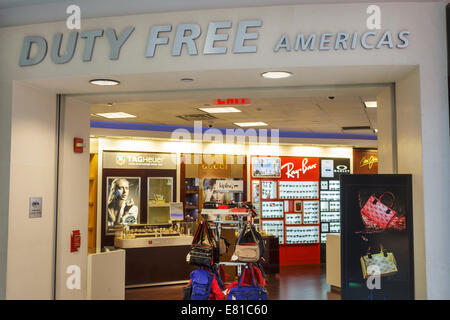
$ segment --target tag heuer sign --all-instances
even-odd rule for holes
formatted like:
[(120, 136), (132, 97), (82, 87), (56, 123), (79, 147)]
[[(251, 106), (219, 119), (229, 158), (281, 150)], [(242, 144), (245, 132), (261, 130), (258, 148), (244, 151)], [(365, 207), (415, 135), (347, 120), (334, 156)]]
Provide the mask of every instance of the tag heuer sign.
[(124, 165), (126, 160), (125, 156), (121, 156), (119, 154), (116, 158), (116, 162), (119, 166), (123, 166)]
[(140, 169), (144, 168), (149, 169), (176, 169), (176, 154), (162, 153), (143, 153), (121, 152), (116, 152), (105, 151), (103, 154), (103, 168), (108, 169)]

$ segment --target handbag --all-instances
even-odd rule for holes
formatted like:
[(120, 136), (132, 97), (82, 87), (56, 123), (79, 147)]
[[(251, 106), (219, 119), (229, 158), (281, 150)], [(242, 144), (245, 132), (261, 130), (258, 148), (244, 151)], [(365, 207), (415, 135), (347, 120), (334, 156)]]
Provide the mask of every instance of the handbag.
[[(186, 259), (188, 262), (190, 264), (198, 266), (205, 266), (210, 267), (219, 260), (219, 254), (217, 245), (215, 239), (212, 237), (211, 232), (206, 221), (201, 221), (199, 226), (198, 226), (192, 242), (192, 245)], [(208, 241), (208, 243), (204, 243), (205, 234)]]
[(382, 244), (380, 242), (380, 253), (374, 254), (370, 254), (370, 248), (369, 246), (368, 254), (360, 258), (361, 266), (364, 279), (366, 279), (373, 275), (386, 276), (392, 275), (397, 273), (398, 271), (397, 263), (395, 259), (394, 254), (390, 252), (383, 248)]
[[(373, 193), (369, 198), (361, 209), (361, 213), (363, 217), (363, 221), (368, 229), (375, 229), (375, 230), (380, 228), (384, 230), (389, 224), (393, 218), (396, 214), (396, 211), (392, 208), (394, 204), (395, 199), (394, 195), (390, 192), (384, 192), (378, 199)], [(381, 201), (384, 195), (388, 194), (392, 196), (392, 203), (388, 206)]]
[[(229, 290), (227, 294), (227, 300), (267, 300), (267, 292), (264, 287), (261, 286), (256, 283), (253, 268), (252, 266), (246, 266), (237, 282), (231, 284)], [(243, 283), (247, 272), (250, 272), (251, 284), (247, 284)]]
[[(261, 256), (260, 244), (258, 240), (255, 235), (256, 230), (249, 224), (251, 223), (246, 223), (243, 229), (236, 242), (235, 250), (234, 254), (237, 258), (238, 261), (245, 262), (258, 262)], [(254, 241), (252, 242), (243, 243), (242, 240), (246, 233), (247, 227), (249, 227), (249, 231), (252, 238), (248, 241)]]

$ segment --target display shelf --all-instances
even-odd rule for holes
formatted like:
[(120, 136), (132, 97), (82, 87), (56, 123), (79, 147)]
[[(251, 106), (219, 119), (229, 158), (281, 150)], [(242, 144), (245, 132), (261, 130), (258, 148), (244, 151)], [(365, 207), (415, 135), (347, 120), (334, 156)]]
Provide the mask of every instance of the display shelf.
[(197, 219), (198, 217), (198, 212), (200, 211), (199, 190), (199, 178), (185, 178), (185, 183), (184, 194), (182, 195), (182, 199), (184, 211), (184, 215), (185, 219), (188, 216)]

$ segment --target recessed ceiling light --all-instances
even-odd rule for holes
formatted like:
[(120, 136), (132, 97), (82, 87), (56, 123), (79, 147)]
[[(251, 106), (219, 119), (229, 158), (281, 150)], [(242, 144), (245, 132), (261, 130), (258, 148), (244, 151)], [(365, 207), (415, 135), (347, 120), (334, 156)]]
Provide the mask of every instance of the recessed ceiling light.
[(236, 125), (242, 127), (255, 127), (262, 126), (266, 126), (269, 124), (262, 122), (243, 122), (241, 123), (233, 123)]
[(119, 81), (110, 79), (93, 79), (89, 81), (89, 82), (94, 85), (105, 86), (112, 86), (119, 85), (120, 83)]
[(364, 103), (366, 108), (377, 108), (377, 101), (365, 101)]
[(240, 112), (242, 111), (233, 107), (219, 107), (217, 108), (197, 108), (200, 110), (205, 112), (214, 114), (215, 113), (233, 113)]
[(292, 76), (292, 74), (291, 72), (283, 71), (271, 71), (267, 72), (261, 73), (262, 77), (270, 79), (277, 79), (286, 78)]
[(114, 119), (129, 118), (134, 118), (137, 116), (122, 112), (114, 112), (112, 113), (96, 113), (95, 115), (110, 119)]

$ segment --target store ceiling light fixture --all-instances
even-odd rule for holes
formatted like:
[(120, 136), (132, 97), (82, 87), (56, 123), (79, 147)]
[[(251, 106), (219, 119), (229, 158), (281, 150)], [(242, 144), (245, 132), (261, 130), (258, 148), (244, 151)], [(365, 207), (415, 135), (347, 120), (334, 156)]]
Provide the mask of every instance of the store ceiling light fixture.
[(218, 107), (216, 108), (197, 108), (200, 110), (209, 113), (213, 114), (218, 113), (235, 113), (240, 112), (242, 111), (238, 109), (233, 107)]
[(114, 112), (112, 113), (96, 113), (95, 115), (106, 118), (111, 119), (117, 119), (130, 118), (134, 118), (137, 116), (122, 112)]
[(243, 122), (239, 123), (233, 123), (236, 125), (240, 127), (255, 127), (266, 126), (269, 124), (262, 122)]
[(120, 82), (116, 80), (110, 79), (93, 79), (89, 81), (90, 84), (102, 86), (115, 86), (120, 84)]
[(364, 103), (366, 108), (377, 108), (377, 101), (365, 101)]
[(269, 79), (278, 79), (287, 78), (293, 75), (291, 72), (283, 71), (269, 71), (261, 74), (262, 77)]

